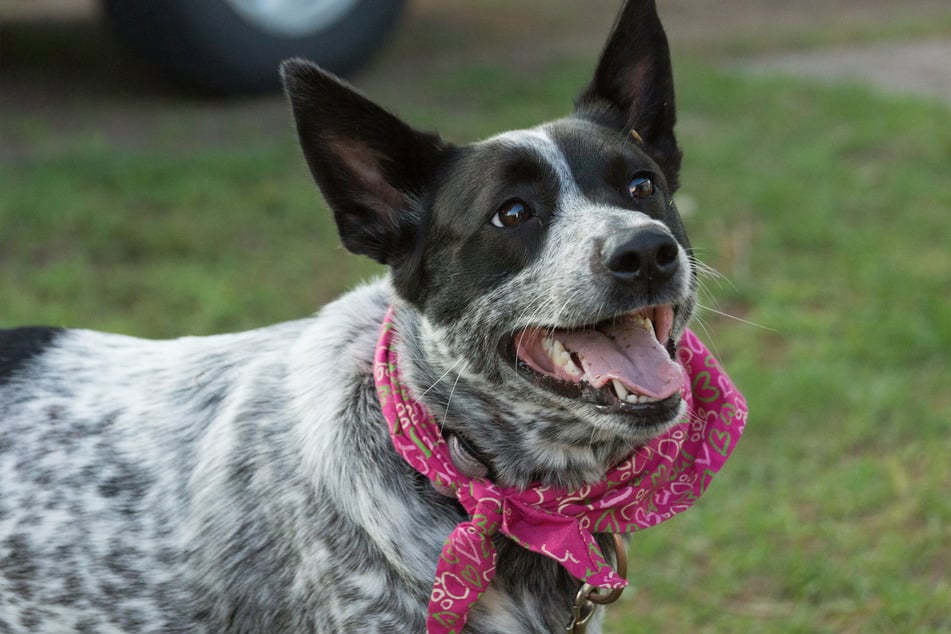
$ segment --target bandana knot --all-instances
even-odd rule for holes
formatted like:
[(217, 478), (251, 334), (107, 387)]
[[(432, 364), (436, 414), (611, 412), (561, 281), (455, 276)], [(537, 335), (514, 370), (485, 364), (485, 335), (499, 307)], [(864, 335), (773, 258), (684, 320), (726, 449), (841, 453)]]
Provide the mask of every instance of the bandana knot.
[(379, 400), (397, 453), (441, 490), (450, 490), (470, 516), (449, 534), (438, 560), (427, 620), (427, 634), (457, 634), (462, 630), (472, 604), (484, 594), (496, 571), (496, 550), (491, 537), (500, 532), (524, 548), (554, 559), (576, 578), (599, 588), (614, 589), (627, 585), (606, 559), (595, 539), (595, 533), (627, 533), (653, 526), (689, 508), (702, 494), (731, 453), (745, 426), (747, 411), (745, 400), (703, 344), (688, 329), (681, 338), (678, 358), (687, 379), (681, 394), (688, 406), (688, 414), (672, 429), (635, 450), (626, 460), (609, 470), (601, 481), (570, 490), (536, 484), (524, 490), (500, 486), (484, 478), (469, 478), (456, 468), (438, 424), (400, 383), (392, 307), (384, 320), (374, 362), (374, 374)]

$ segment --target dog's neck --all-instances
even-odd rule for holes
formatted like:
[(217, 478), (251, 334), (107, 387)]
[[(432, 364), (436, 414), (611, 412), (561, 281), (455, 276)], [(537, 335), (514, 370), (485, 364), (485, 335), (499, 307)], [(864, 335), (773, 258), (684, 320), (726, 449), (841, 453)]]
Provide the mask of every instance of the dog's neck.
[(574, 414), (531, 402), (515, 402), (498, 395), (491, 382), (472, 370), (466, 359), (460, 359), (442, 345), (443, 338), (433, 333), (434, 328), (418, 311), (397, 301), (394, 320), (401, 335), (398, 344), (402, 361), (401, 370), (405, 382), (417, 399), (439, 422), (446, 435), (459, 434), (471, 447), (473, 456), (485, 465), (496, 484), (524, 488), (534, 483), (570, 489), (599, 481), (608, 469), (629, 455), (634, 448), (623, 438), (589, 436), (585, 442), (566, 442), (526, 427), (526, 420), (543, 420), (557, 425), (564, 418), (565, 427), (574, 420)]

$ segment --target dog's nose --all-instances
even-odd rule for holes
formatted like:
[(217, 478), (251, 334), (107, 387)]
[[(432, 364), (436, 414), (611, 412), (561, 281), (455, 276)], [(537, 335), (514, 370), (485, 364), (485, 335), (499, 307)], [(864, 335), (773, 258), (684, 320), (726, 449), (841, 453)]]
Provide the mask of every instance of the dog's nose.
[(666, 282), (675, 274), (679, 266), (679, 249), (677, 243), (673, 237), (659, 228), (649, 227), (617, 235), (607, 240), (601, 250), (602, 261), (610, 272), (618, 279), (625, 282), (644, 282), (655, 284)]

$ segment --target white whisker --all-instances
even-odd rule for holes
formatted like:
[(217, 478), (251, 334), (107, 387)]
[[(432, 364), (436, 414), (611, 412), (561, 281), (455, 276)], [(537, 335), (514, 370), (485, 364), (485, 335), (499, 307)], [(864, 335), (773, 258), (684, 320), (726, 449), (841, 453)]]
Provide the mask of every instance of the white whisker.
[[(425, 396), (434, 388), (451, 372), (461, 363), (462, 363), (463, 359), (459, 359), (448, 369), (428, 388), (420, 395), (420, 399)], [(458, 376), (461, 376), (461, 372), (457, 377), (456, 381), (458, 381)]]
[(457, 373), (457, 376), (450, 391), (448, 399), (446, 405), (444, 416), (439, 426), (440, 428), (440, 433), (444, 430), (446, 422), (448, 418), (451, 402), (456, 388), (461, 377), (461, 373)]
[(720, 316), (734, 320), (744, 324), (770, 332), (778, 332), (776, 329), (748, 320), (742, 318), (708, 306), (697, 303), (697, 308), (711, 312)]

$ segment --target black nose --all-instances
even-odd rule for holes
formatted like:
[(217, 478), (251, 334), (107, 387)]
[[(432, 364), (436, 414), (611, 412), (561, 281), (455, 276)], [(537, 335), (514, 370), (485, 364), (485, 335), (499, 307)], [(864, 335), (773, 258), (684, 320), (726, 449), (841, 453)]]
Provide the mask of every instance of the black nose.
[(656, 284), (665, 282), (673, 276), (679, 267), (678, 246), (673, 237), (658, 227), (646, 227), (614, 236), (606, 241), (601, 251), (602, 261), (610, 272), (618, 279), (627, 282), (645, 282)]

